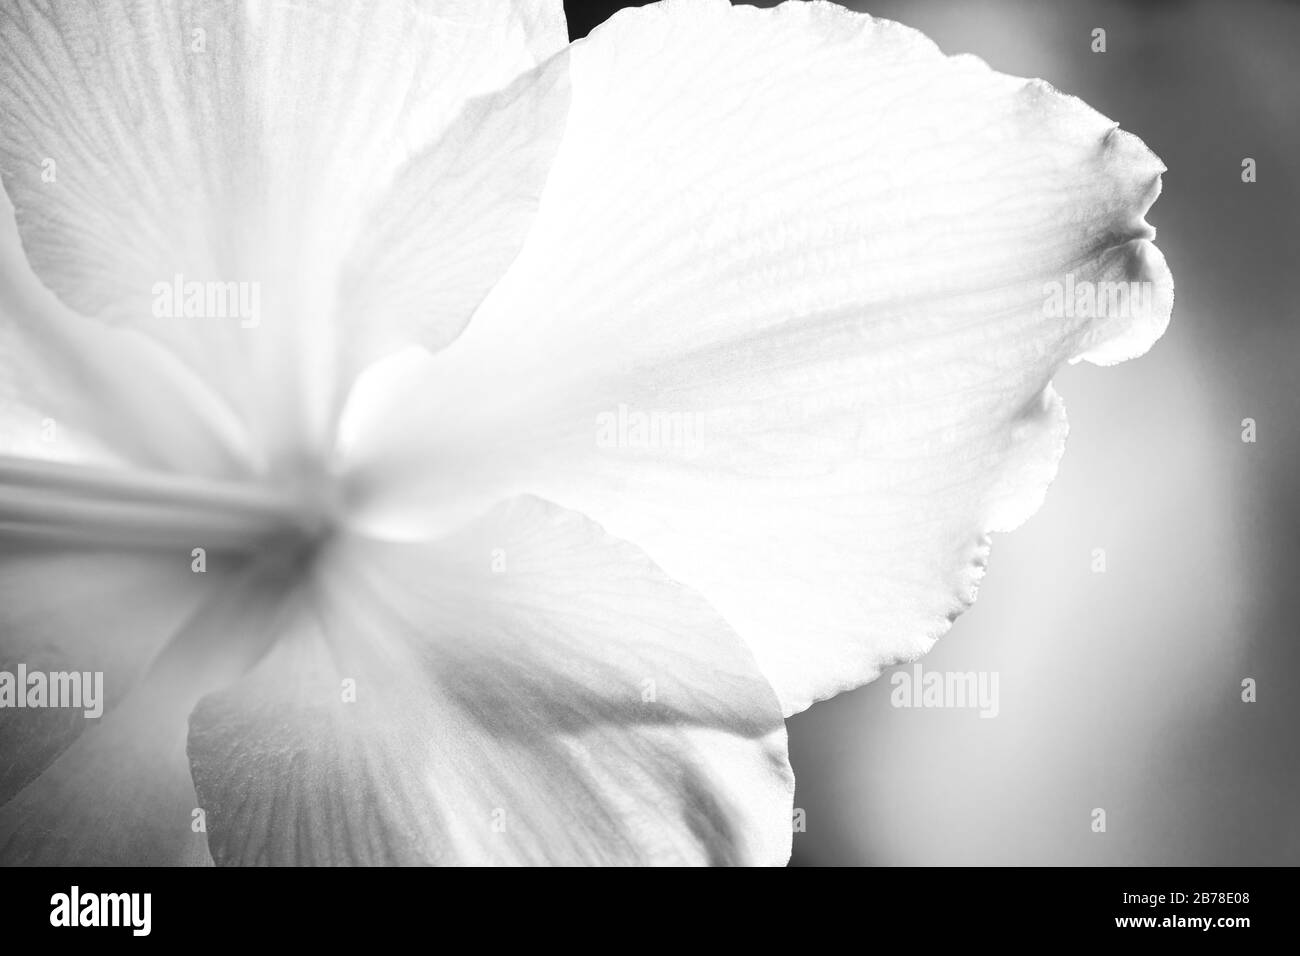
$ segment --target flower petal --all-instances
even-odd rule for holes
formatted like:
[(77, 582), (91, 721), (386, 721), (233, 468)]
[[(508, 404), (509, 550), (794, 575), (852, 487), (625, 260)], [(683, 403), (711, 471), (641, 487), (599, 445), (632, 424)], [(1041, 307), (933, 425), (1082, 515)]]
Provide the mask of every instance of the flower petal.
[(472, 101), (444, 137), (415, 157), (402, 169), (386, 195), (369, 214), (365, 230), (348, 259), (340, 314), (365, 318), (342, 349), (351, 366), (342, 378), (349, 383), (372, 360), (416, 341), (437, 350), (456, 336), (519, 251), (530, 226), (562, 132), (567, 104), (568, 58), (558, 55), (499, 93)]
[(26, 776), (57, 753), (50, 765), (0, 808), (0, 862), (7, 864), (121, 865), (199, 863), (209, 860), (202, 831), (194, 828), (196, 801), (185, 755), (186, 718), (199, 698), (237, 679), (263, 652), (276, 631), (276, 616), (288, 606), (292, 577), (283, 566), (261, 564), (233, 574), (214, 566), (204, 575), (191, 574), (187, 556), (146, 558), (132, 554), (53, 549), (43, 554), (29, 551), (0, 567), (4, 598), (5, 660), (21, 654), (33, 668), (104, 670), (105, 714), (93, 721), (54, 710), (3, 712), (5, 753), (19, 757), (18, 772)]
[[(592, 516), (615, 534), (637, 543), (671, 576), (700, 591), (747, 640), (790, 714), (927, 650), (974, 597), (988, 548), (987, 532), (1013, 529), (1039, 505), (1062, 452), (1066, 417), (1049, 381), (1061, 364), (1083, 358), (1105, 364), (1144, 352), (1168, 324), (1173, 284), (1143, 216), (1159, 192), (1162, 164), (1137, 140), (1082, 103), (1038, 82), (997, 75), (973, 57), (948, 58), (916, 31), (822, 4), (789, 3), (768, 11), (697, 0), (624, 11), (571, 49), (572, 101), (567, 126), (533, 230), (514, 264), (455, 343), (432, 358), (404, 357), (364, 378), (345, 421), (353, 477), (375, 533), (401, 535), (444, 524), (490, 497), (531, 491)], [(1052, 310), (1049, 288), (1138, 282), (1130, 307), (1102, 315)]]
[(590, 521), (528, 497), (502, 506), (457, 534), (436, 543), (396, 544), (347, 537), (321, 558), (314, 615), (300, 617), (249, 679), (201, 702), (191, 719), (190, 753), (197, 791), (208, 814), (211, 852), (218, 863), (506, 863), (785, 862), (790, 848), (792, 782), (778, 702), (741, 642), (704, 602), (666, 577), (635, 548), (608, 536)]
[[(22, 664), (31, 672), (103, 672), (104, 710), (108, 713), (139, 680), (153, 658), (208, 595), (220, 572), (214, 566), (211, 577), (192, 573), (187, 555), (97, 548), (76, 548), (41, 542), (19, 542), (7, 537), (0, 563), (0, 670), (14, 675)], [(84, 717), (82, 710), (6, 707), (0, 710), (0, 749), (6, 756), (0, 767), (0, 805), (34, 778), (85, 729), (95, 725), (97, 719)]]
[(230, 477), (258, 470), (261, 464), (238, 424), (193, 374), (157, 345), (130, 330), (109, 329), (84, 321), (55, 298), (35, 277), (22, 251), (11, 204), (0, 191), (0, 454), (102, 465), (133, 465), (158, 470), (183, 471), (215, 477)]
[[(28, 256), (41, 279), (75, 311), (150, 332), (206, 377), (251, 426), (287, 443), (326, 434), (339, 341), (326, 321), (335, 314), (340, 269), (368, 212), (407, 160), (446, 131), (469, 99), (499, 89), (565, 44), (562, 12), (553, 0), (485, 4), (458, 2), (286, 2), (240, 3), (23, 0), (0, 9), (0, 162)], [(164, 313), (185, 308), (167, 290), (188, 283), (212, 284), (185, 318)]]

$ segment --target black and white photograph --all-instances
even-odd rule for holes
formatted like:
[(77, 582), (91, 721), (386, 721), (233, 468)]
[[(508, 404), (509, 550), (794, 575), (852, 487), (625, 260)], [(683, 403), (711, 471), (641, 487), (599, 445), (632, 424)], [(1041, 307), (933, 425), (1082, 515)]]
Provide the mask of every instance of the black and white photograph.
[(160, 895), (170, 887), (254, 886), (190, 868), (768, 866), (926, 869), (898, 886), (950, 879), (1027, 887), (1047, 879), (1108, 880), (1081, 912), (1109, 935), (1170, 939), (1153, 928), (1250, 940), (1253, 878), (1300, 862), (1300, 648), (1290, 606), (1300, 559), (1300, 317), (1291, 283), (1300, 260), (1300, 4), (1281, 0), (828, 0), (563, 3), (558, 0), (0, 0), (0, 859), (11, 880), (49, 888), (11, 914), (25, 925), (141, 938), (179, 917)]

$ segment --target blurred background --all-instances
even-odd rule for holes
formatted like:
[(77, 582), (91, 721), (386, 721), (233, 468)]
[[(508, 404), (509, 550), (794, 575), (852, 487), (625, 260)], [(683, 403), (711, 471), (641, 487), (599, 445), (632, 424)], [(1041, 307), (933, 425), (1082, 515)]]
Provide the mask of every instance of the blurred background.
[[(1178, 290), (1170, 330), (1146, 357), (1114, 368), (1071, 367), (1055, 383), (1069, 410), (1072, 431), (1061, 469), (1041, 511), (1014, 534), (997, 536), (978, 602), (922, 662), (925, 671), (998, 671), (1001, 712), (982, 720), (976, 710), (893, 709), (888, 676), (789, 720), (790, 749), (807, 830), (795, 836), (794, 864), (966, 864), (1203, 865), (1300, 863), (1300, 648), (1291, 600), (1300, 588), (1300, 310), (1291, 283), (1300, 271), (1300, 109), (1300, 5), (1284, 2), (1103, 2), (1096, 0), (859, 0), (845, 5), (919, 28), (949, 53), (974, 53), (1003, 73), (1047, 79), (1136, 133), (1165, 161), (1164, 192), (1149, 215)], [(569, 4), (570, 32), (580, 37), (624, 3)], [(1242, 183), (1242, 159), (1257, 163), (1257, 182)], [(1093, 808), (1106, 810), (1106, 833), (1092, 832)], [(1242, 702), (1243, 679), (1256, 680), (1257, 702)], [(1106, 30), (1106, 52), (1092, 51), (1095, 28)], [(1242, 442), (1245, 418), (1255, 420), (1256, 442)], [(1105, 573), (1093, 571), (1097, 548), (1105, 549)]]

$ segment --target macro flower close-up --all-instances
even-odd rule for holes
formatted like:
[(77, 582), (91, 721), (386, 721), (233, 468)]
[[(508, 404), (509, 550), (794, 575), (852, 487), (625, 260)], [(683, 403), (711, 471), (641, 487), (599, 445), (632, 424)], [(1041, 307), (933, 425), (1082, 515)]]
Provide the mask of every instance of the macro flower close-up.
[(1146, 218), (1166, 167), (1136, 136), (1046, 81), (1002, 75), (971, 54), (948, 56), (917, 30), (819, 1), (757, 9), (715, 0), (674, 0), (622, 11), (571, 44), (559, 0), (13, 0), (0, 8), (0, 672), (0, 864), (786, 864), (796, 815), (785, 719), (926, 653), (975, 599), (995, 534), (1017, 528), (1042, 504), (1065, 448), (1066, 414), (1052, 377), (1072, 362), (1109, 366), (1146, 353), (1169, 325), (1174, 285)]

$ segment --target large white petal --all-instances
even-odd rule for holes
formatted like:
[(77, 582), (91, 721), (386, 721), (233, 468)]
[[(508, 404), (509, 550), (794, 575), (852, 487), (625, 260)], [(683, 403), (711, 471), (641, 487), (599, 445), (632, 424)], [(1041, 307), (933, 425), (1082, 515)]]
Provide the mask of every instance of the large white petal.
[[(645, 549), (670, 575), (701, 591), (750, 644), (789, 712), (875, 677), (888, 663), (921, 655), (974, 598), (992, 531), (1012, 529), (1038, 507), (1062, 450), (1066, 418), (1049, 380), (1061, 364), (1083, 358), (1105, 364), (1144, 352), (1166, 327), (1173, 297), (1170, 276), (1143, 216), (1159, 192), (1162, 164), (1136, 139), (1090, 108), (1042, 83), (999, 75), (971, 56), (948, 58), (916, 31), (819, 3), (788, 3), (770, 11), (695, 0), (624, 11), (571, 50), (572, 103), (564, 138), (525, 249), (458, 340), (432, 359), (406, 358), (364, 380), (345, 425), (357, 489), (375, 531), (397, 535), (445, 524), (487, 496), (532, 491), (584, 512)], [(1055, 316), (1048, 305), (1049, 283), (1141, 282), (1149, 296), (1121, 314)], [(657, 439), (634, 432), (659, 417)]]
[(459, 533), (437, 542), (404, 544), (341, 538), (319, 559), (313, 613), (298, 617), (256, 671), (234, 688), (203, 700), (191, 719), (190, 752), (197, 792), (207, 813), (212, 854), (217, 863), (784, 863), (790, 851), (792, 782), (779, 703), (742, 642), (704, 601), (665, 576), (634, 547), (607, 535), (589, 520), (527, 497), (501, 506)]
[[(566, 40), (561, 7), (551, 0), (505, 2), (345, 0), (206, 3), (199, 0), (21, 0), (0, 8), (0, 163), (28, 256), (41, 279), (75, 311), (148, 331), (203, 373), (251, 426), (280, 444), (321, 445), (326, 439), (340, 349), (364, 348), (368, 325), (384, 338), (383, 316), (337, 312), (340, 269), (371, 211), (409, 159), (445, 135), (470, 99), (494, 92), (562, 47)], [(227, 318), (161, 317), (154, 315), (155, 293), (179, 275), (193, 282), (245, 283), (248, 310)], [(251, 313), (253, 289), (259, 297), (257, 326)]]

